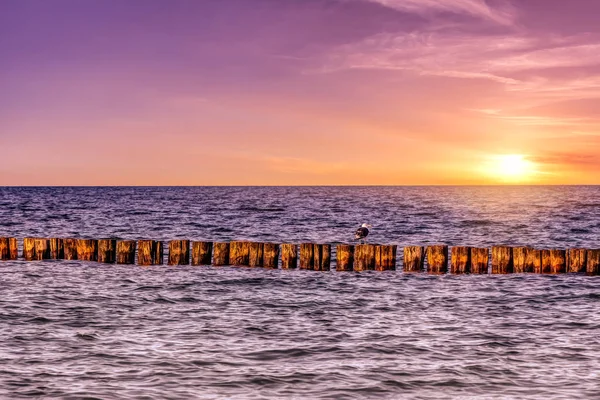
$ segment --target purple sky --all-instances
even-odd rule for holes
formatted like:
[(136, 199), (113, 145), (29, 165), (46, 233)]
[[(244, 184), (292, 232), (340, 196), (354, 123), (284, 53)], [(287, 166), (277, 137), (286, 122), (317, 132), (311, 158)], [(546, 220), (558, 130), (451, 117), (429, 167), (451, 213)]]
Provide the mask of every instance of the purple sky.
[(245, 0), (2, 0), (0, 10), (0, 185), (190, 184), (452, 184), (504, 183), (507, 177), (494, 169), (494, 159), (516, 154), (529, 164), (522, 183), (600, 183), (600, 27), (600, 0)]

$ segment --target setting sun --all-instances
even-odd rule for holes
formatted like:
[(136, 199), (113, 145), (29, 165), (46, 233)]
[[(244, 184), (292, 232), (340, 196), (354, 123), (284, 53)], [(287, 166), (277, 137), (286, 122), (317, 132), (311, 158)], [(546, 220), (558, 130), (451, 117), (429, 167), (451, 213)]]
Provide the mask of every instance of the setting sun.
[(527, 181), (531, 179), (536, 171), (536, 168), (534, 163), (526, 158), (526, 156), (518, 154), (509, 154), (505, 155), (498, 155), (492, 156), (486, 166), (485, 170), (487, 174), (492, 176), (505, 182), (510, 182), (514, 183)]

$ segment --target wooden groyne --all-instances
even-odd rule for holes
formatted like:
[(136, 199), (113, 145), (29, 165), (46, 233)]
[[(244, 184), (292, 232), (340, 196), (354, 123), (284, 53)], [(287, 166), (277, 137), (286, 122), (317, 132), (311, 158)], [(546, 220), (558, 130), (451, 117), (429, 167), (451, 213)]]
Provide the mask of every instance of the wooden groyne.
[[(391, 271), (402, 269), (404, 273), (455, 274), (501, 274), (524, 273), (551, 274), (575, 273), (593, 275), (600, 275), (600, 249), (571, 248), (567, 249), (537, 249), (529, 247), (494, 246), (490, 248), (459, 246), (450, 247), (444, 244), (424, 246), (404, 246), (402, 260), (397, 260), (398, 245), (362, 244), (282, 243), (240, 241), (222, 242), (192, 241), (185, 239), (172, 240), (166, 243), (154, 240), (83, 239), (79, 238), (23, 238), (20, 255), (18, 241), (15, 237), (0, 237), (0, 261), (21, 260), (29, 261), (50, 260), (75, 260), (98, 263), (149, 266), (164, 264), (165, 259), (170, 266), (184, 265), (241, 266), (256, 268), (285, 269), (302, 269), (316, 271), (330, 271), (334, 262), (336, 271)], [(169, 250), (165, 256), (165, 248)]]

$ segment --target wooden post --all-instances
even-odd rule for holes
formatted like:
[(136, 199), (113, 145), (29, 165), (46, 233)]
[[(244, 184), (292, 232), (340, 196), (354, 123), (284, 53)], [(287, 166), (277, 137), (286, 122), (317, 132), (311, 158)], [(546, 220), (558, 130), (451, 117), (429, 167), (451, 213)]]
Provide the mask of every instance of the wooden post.
[(513, 250), (513, 273), (524, 273), (533, 272), (533, 265), (528, 262), (530, 252), (534, 250), (529, 247), (514, 247)]
[(154, 265), (163, 265), (164, 263), (164, 246), (162, 241), (155, 241), (154, 252), (153, 258), (154, 262)]
[(117, 241), (114, 239), (99, 239), (98, 242), (98, 263), (105, 263), (110, 264), (115, 263), (116, 259), (116, 255)]
[(117, 242), (116, 249), (116, 264), (135, 264), (136, 241), (132, 240), (122, 240)]
[(492, 246), (492, 274), (506, 274), (513, 273), (513, 252), (511, 247), (505, 246)]
[(192, 243), (192, 259), (191, 264), (195, 266), (204, 265), (211, 265), (212, 260), (212, 256), (213, 242), (200, 242), (196, 241)]
[(9, 238), (9, 259), (12, 260), (17, 260), (18, 258), (18, 243), (16, 238)]
[(589, 275), (600, 275), (600, 249), (591, 249), (587, 251), (587, 262), (586, 273)]
[(353, 267), (354, 271), (360, 271), (375, 270), (376, 260), (375, 245), (371, 244), (360, 244), (355, 246), (354, 259), (354, 263)]
[(64, 259), (67, 260), (77, 260), (77, 239), (69, 238), (64, 240)]
[(9, 238), (5, 237), (0, 237), (0, 260), (8, 260), (9, 258)]
[(64, 259), (64, 240), (60, 238), (51, 238), (50, 240), (49, 238), (50, 252), (50, 259)]
[(141, 266), (148, 266), (153, 265), (153, 254), (154, 254), (153, 250), (154, 240), (137, 240), (137, 264)]
[(300, 243), (300, 269), (313, 270), (314, 268), (314, 247), (313, 243)]
[(279, 258), (279, 245), (275, 243), (264, 243), (263, 254), (263, 267), (267, 268), (276, 269), (278, 268)]
[(259, 242), (251, 242), (248, 244), (249, 248), (249, 260), (248, 265), (251, 267), (262, 267), (263, 265), (264, 244)]
[(12, 254), (11, 243), (14, 239), (15, 243), (17, 239), (5, 237), (0, 237), (0, 260), (12, 260)]
[(77, 259), (83, 261), (97, 261), (97, 256), (98, 244), (97, 240), (91, 239), (77, 239)]
[(470, 251), (471, 255), (471, 274), (488, 274), (489, 266), (489, 248), (477, 248), (473, 247)]
[(541, 274), (542, 272), (542, 251), (538, 249), (531, 249), (528, 254), (526, 264), (528, 269), (532, 269), (533, 273)]
[(231, 265), (240, 266), (249, 266), (249, 242), (241, 241), (231, 241), (230, 246), (229, 261)]
[(471, 248), (463, 246), (456, 246), (451, 248), (451, 255), (450, 274), (469, 274), (471, 271)]
[(425, 268), (425, 248), (422, 246), (408, 246), (404, 247), (403, 266), (403, 272), (423, 272)]
[(27, 261), (31, 261), (35, 260), (35, 239), (33, 238), (24, 238), (23, 241), (23, 258)]
[(281, 245), (282, 269), (296, 269), (298, 265), (298, 250), (296, 245), (287, 243)]
[(396, 261), (397, 245), (377, 245), (375, 248), (375, 271), (396, 271)]
[(551, 272), (551, 255), (550, 250), (546, 249), (542, 249), (544, 250), (541, 250), (541, 273), (544, 274), (550, 274)]
[(42, 260), (49, 259), (51, 258), (50, 249), (50, 240), (46, 238), (36, 238), (35, 241), (35, 259), (38, 260)]
[(336, 271), (353, 271), (354, 257), (354, 246), (347, 244), (338, 244), (336, 247), (337, 256), (336, 257)]
[(582, 273), (586, 272), (587, 256), (587, 251), (588, 250), (584, 249), (573, 248), (568, 250), (567, 263), (567, 273)]
[(427, 247), (427, 253), (428, 273), (433, 274), (443, 274), (447, 273), (448, 269), (448, 245), (433, 245)]
[(551, 265), (550, 270), (552, 274), (566, 273), (566, 250), (552, 249), (550, 252), (550, 261)]
[(17, 238), (4, 237), (0, 239), (0, 260), (18, 260), (18, 247)]
[(213, 261), (213, 266), (222, 266), (229, 265), (230, 243), (224, 242), (215, 242), (213, 245), (214, 250)]
[(189, 240), (173, 240), (169, 242), (169, 265), (190, 265), (190, 247)]
[(314, 244), (313, 253), (314, 257), (313, 262), (313, 267), (315, 271), (330, 271), (331, 255), (331, 244)]
[(139, 240), (137, 244), (138, 252), (138, 265), (142, 266), (161, 265), (163, 256), (162, 251), (162, 242), (151, 240)]

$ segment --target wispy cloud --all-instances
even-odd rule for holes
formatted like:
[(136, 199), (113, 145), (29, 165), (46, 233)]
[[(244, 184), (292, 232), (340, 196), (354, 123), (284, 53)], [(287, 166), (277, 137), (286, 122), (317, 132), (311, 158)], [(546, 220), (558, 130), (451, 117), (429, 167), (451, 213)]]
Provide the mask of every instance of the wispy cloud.
[(509, 35), (453, 34), (433, 32), (413, 32), (399, 34), (385, 33), (377, 34), (358, 42), (338, 47), (332, 53), (321, 72), (332, 72), (348, 69), (372, 69), (409, 71), (422, 76), (442, 76), (456, 78), (490, 80), (504, 85), (507, 91), (527, 93), (553, 99), (590, 98), (600, 96), (600, 75), (589, 74), (572, 77), (559, 77), (547, 72), (559, 68), (594, 68), (600, 65), (600, 41), (584, 35), (571, 37), (549, 36), (542, 38), (520, 32)]
[(377, 3), (387, 7), (401, 11), (423, 15), (442, 13), (453, 13), (466, 15), (491, 21), (497, 24), (504, 25), (511, 25), (515, 22), (517, 15), (514, 7), (507, 2), (503, 2), (501, 7), (498, 6), (493, 8), (484, 0), (365, 0), (367, 1)]
[(541, 164), (561, 165), (582, 166), (591, 166), (596, 167), (600, 165), (600, 156), (588, 154), (577, 154), (562, 152), (557, 152), (533, 157), (531, 159), (535, 162)]

